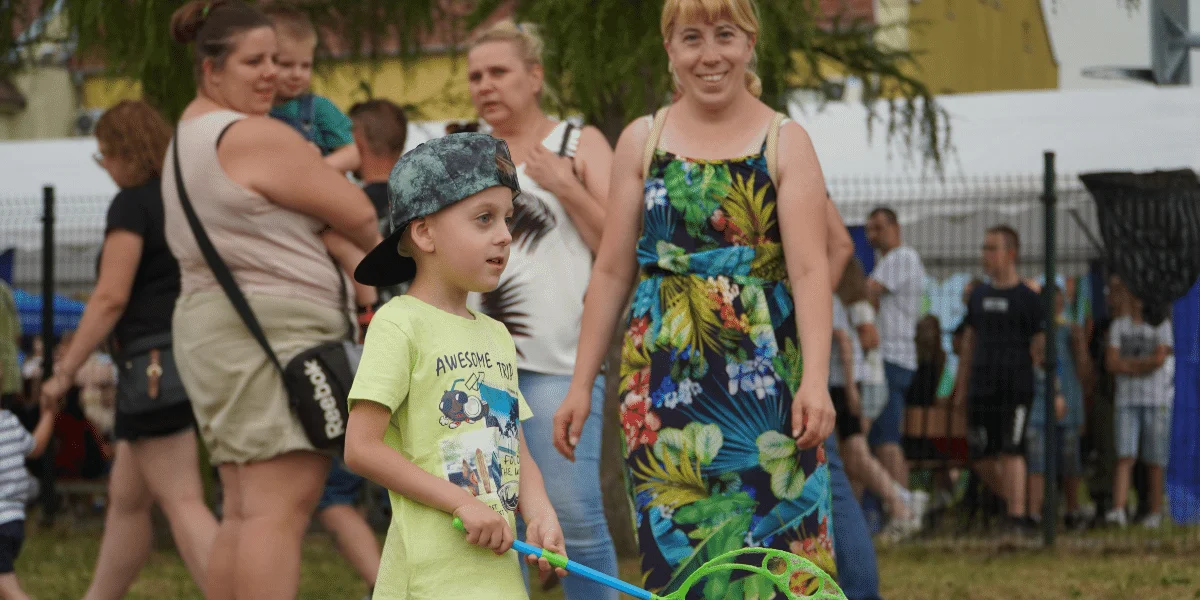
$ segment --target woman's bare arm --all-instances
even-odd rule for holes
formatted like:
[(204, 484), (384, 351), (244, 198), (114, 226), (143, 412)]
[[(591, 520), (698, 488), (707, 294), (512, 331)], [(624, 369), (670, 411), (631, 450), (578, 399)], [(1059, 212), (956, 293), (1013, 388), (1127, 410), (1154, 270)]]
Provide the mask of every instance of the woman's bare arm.
[(642, 191), (643, 187), (642, 157), (648, 129), (643, 121), (639, 119), (627, 127), (620, 138), (613, 161), (607, 221), (585, 298), (585, 305), (575, 370), (575, 382), (586, 386), (590, 393), (591, 383), (597, 375), (637, 272), (636, 252), (643, 211)]
[(845, 270), (846, 266), (854, 255), (854, 243), (836, 206), (827, 194), (826, 211), (829, 237), (827, 241), (830, 279), (832, 288), (837, 289)]
[(599, 250), (586, 293), (575, 367), (568, 396), (554, 417), (555, 428), (554, 445), (569, 460), (574, 460), (574, 449), (589, 412), (587, 400), (601, 366), (637, 273), (636, 250), (642, 222), (643, 207), (642, 192), (643, 188), (642, 157), (649, 131), (644, 120), (640, 119), (626, 127), (619, 140), (614, 157), (607, 215)]
[(106, 234), (102, 252), (98, 279), (94, 291), (86, 305), (78, 327), (67, 350), (57, 364), (55, 371), (70, 380), (104, 339), (108, 337), (124, 312), (129, 300), (137, 270), (143, 251), (143, 237), (133, 232), (121, 229), (113, 229)]
[[(795, 311), (804, 367), (797, 400), (806, 400), (808, 393), (823, 395), (824, 402), (806, 407), (808, 423), (803, 424), (803, 433), (797, 441), (801, 448), (813, 447), (824, 440), (832, 430), (834, 413), (828, 397), (827, 383), (832, 334), (832, 296), (830, 286), (829, 259), (827, 254), (828, 224), (826, 209), (829, 202), (820, 165), (808, 134), (798, 123), (790, 122), (783, 126), (780, 136), (780, 162), (778, 205), (780, 233), (788, 276), (795, 302)], [(799, 429), (801, 424), (793, 423), (793, 430)]]
[(249, 117), (231, 125), (222, 138), (217, 152), (220, 163), (230, 178), (281, 206), (310, 216), (328, 224), (364, 251), (372, 249), (380, 240), (376, 211), (363, 191), (326, 163), (296, 131), (279, 121), (265, 117)]

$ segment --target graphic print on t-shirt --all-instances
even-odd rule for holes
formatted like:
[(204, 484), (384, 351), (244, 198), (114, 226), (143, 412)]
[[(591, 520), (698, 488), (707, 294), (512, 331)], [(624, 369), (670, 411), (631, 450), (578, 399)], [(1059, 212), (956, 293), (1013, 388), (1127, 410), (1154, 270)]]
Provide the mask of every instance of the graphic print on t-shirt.
[(982, 307), (985, 312), (1002, 313), (1007, 313), (1009, 309), (1008, 299), (1003, 297), (984, 297), (982, 301)]
[[(444, 391), (440, 400), (440, 425), (454, 430), (466, 424), (483, 423), (485, 427), (472, 429), (445, 438), (440, 441), (442, 464), (447, 480), (467, 490), (478, 499), (499, 512), (513, 512), (517, 509), (519, 469), (519, 407), (516, 397), (510, 392), (487, 385), (484, 381), (486, 371), (468, 371), (464, 369), (465, 378), (456, 379), (449, 390)], [(511, 369), (511, 365), (500, 365), (502, 370)], [(482, 360), (489, 361), (485, 353)]]
[(1144, 358), (1152, 356), (1156, 350), (1158, 345), (1158, 341), (1151, 331), (1147, 331), (1143, 328), (1140, 328), (1122, 332), (1119, 339), (1119, 353), (1122, 358)]

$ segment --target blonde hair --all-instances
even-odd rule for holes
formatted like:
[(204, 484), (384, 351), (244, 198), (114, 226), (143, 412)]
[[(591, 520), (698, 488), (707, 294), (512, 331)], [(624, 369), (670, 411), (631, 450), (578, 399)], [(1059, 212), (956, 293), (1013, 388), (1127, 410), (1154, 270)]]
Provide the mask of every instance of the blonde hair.
[[(702, 21), (711, 23), (723, 19), (728, 19), (748, 34), (757, 36), (759, 29), (759, 21), (756, 6), (752, 0), (665, 0), (661, 20), (661, 32), (664, 40), (671, 39), (676, 23)], [(757, 64), (757, 52), (752, 55), (745, 74), (745, 84), (748, 91), (755, 97), (760, 97), (762, 92), (762, 83), (755, 71)]]
[(497, 23), (474, 39), (470, 45), (469, 50), (473, 50), (481, 45), (492, 42), (508, 42), (513, 44), (520, 59), (528, 66), (541, 65), (542, 61), (543, 42), (533, 26), (529, 24), (518, 25), (511, 20), (504, 20)]
[(292, 7), (281, 5), (273, 5), (264, 9), (263, 13), (270, 19), (278, 35), (282, 35), (294, 41), (308, 43), (316, 43), (318, 37), (316, 29), (310, 17), (305, 13)]

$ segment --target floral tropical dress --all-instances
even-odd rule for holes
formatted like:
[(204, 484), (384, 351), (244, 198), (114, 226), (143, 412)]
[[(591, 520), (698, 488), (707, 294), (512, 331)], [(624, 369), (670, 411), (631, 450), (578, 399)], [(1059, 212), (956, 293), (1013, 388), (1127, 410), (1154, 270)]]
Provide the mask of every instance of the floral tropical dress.
[[(791, 290), (787, 278), (776, 213), (776, 190), (768, 174), (764, 153), (723, 161), (692, 160), (658, 150), (645, 183), (644, 225), (637, 249), (640, 276), (623, 345), (620, 375), (621, 413), (645, 586), (661, 595), (673, 591), (697, 567), (726, 552), (746, 547), (774, 547), (802, 555), (835, 576), (829, 469), (823, 448), (799, 451), (790, 435), (792, 398), (801, 380), (802, 364)], [(763, 579), (724, 572), (692, 588), (689, 599), (772, 598), (774, 588)]]

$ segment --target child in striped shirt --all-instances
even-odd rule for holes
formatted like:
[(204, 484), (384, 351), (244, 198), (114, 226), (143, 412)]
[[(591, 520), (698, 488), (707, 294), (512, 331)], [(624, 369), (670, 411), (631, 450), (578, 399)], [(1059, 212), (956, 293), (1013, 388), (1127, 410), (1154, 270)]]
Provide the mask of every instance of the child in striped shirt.
[(32, 434), (24, 428), (14, 413), (7, 409), (0, 409), (0, 596), (7, 600), (29, 599), (22, 590), (14, 570), (14, 564), (24, 540), (25, 505), (37, 495), (37, 482), (25, 467), (25, 459), (40, 457), (48, 444), (57, 412), (52, 408), (43, 406), (39, 420)]

